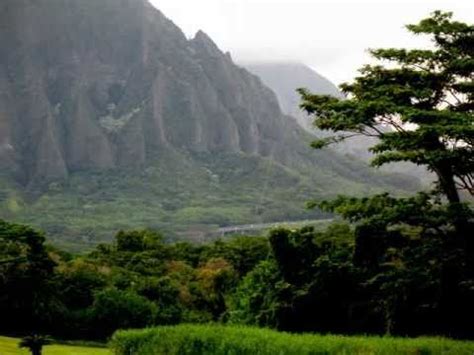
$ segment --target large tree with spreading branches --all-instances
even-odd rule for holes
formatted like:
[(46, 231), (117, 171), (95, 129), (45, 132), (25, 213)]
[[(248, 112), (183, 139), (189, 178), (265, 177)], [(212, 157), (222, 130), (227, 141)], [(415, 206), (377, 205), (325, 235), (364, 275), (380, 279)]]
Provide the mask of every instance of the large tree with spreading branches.
[(357, 233), (361, 236), (374, 235), (374, 231), (392, 231), (402, 225), (417, 228), (426, 236), (431, 234), (450, 236), (464, 252), (469, 269), (474, 269), (473, 207), (463, 202), (463, 198), (471, 202), (474, 195), (474, 25), (453, 20), (452, 14), (438, 11), (416, 24), (406, 26), (414, 35), (427, 35), (433, 44), (427, 49), (375, 49), (369, 51), (379, 64), (363, 66), (353, 83), (340, 85), (346, 97), (343, 99), (313, 94), (304, 89), (299, 90), (302, 97), (301, 107), (314, 117), (314, 123), (319, 129), (332, 131), (333, 135), (314, 141), (313, 148), (320, 148), (358, 136), (377, 137), (377, 143), (370, 149), (374, 155), (372, 165), (379, 166), (389, 163), (405, 161), (424, 166), (437, 176), (436, 188), (428, 193), (424, 192), (410, 198), (395, 198), (385, 194), (363, 199), (341, 197), (333, 201), (312, 204), (325, 210), (339, 213), (351, 220), (359, 223)]
[(314, 142), (313, 146), (318, 148), (359, 135), (377, 137), (380, 141), (371, 149), (375, 156), (371, 164), (378, 166), (391, 162), (408, 161), (425, 166), (437, 175), (439, 191), (452, 203), (460, 203), (460, 189), (474, 196), (474, 157), (473, 153), (474, 131), (474, 25), (453, 21), (451, 13), (434, 12), (432, 16), (414, 25), (408, 25), (407, 29), (416, 35), (423, 34), (431, 37), (433, 48), (409, 50), (403, 49), (377, 49), (369, 51), (377, 60), (389, 62), (390, 66), (368, 65), (361, 69), (361, 74), (353, 83), (341, 85), (342, 91), (347, 95), (347, 99), (340, 99), (328, 96), (314, 95), (303, 89), (299, 90), (303, 97), (302, 108), (315, 117), (315, 124), (319, 129), (335, 131), (336, 135)]

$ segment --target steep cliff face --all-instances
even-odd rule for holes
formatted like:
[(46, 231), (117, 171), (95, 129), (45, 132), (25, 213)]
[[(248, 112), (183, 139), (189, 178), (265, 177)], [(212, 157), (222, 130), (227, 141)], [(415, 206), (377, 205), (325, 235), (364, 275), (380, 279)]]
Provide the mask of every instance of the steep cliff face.
[(204, 227), (212, 229), (217, 226), (322, 217), (319, 212), (304, 210), (304, 202), (310, 198), (327, 198), (339, 193), (361, 194), (389, 189), (404, 189), (408, 183), (402, 179), (375, 174), (358, 161), (330, 151), (313, 151), (308, 147), (312, 137), (292, 119), (282, 113), (276, 96), (258, 77), (235, 65), (229, 55), (223, 54), (206, 34), (199, 32), (190, 40), (169, 20), (145, 0), (1, 0), (0, 5), (0, 217), (25, 222), (44, 229), (56, 242), (79, 245), (107, 240), (119, 229), (149, 227), (193, 237)]
[(23, 184), (32, 184), (66, 177), (72, 172), (85, 169), (104, 169), (143, 166), (164, 147), (197, 151), (242, 152), (269, 155), (287, 127), (273, 93), (256, 78), (234, 64), (229, 56), (223, 54), (206, 34), (200, 32), (191, 40), (187, 40), (181, 31), (145, 0), (5, 0), (0, 5), (0, 163), (9, 166)]

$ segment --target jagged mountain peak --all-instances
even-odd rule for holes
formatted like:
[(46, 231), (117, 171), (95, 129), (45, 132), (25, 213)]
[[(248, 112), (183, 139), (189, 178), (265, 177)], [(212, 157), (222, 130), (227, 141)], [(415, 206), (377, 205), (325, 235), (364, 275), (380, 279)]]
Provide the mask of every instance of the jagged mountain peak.
[(214, 41), (202, 30), (201, 29), (197, 31), (194, 37), (194, 40), (199, 41), (208, 42), (215, 45)]
[[(77, 236), (77, 226), (101, 225), (105, 218), (112, 231), (127, 216), (132, 227), (147, 227), (155, 224), (158, 217), (181, 223), (230, 223), (235, 209), (240, 210), (240, 222), (264, 221), (305, 215), (302, 199), (310, 197), (309, 190), (328, 195), (337, 180), (337, 190), (367, 187), (367, 180), (372, 180), (370, 188), (387, 184), (382, 177), (375, 176), (365, 167), (331, 152), (313, 152), (309, 147), (310, 137), (293, 121), (282, 113), (276, 96), (259, 78), (236, 64), (202, 30), (190, 41), (175, 24), (144, 0), (3, 0), (0, 4), (0, 216), (16, 216), (27, 222), (36, 210), (43, 218), (51, 218), (45, 227), (58, 231), (60, 225), (73, 229)], [(39, 198), (32, 202), (18, 202), (17, 198), (27, 192)], [(208, 208), (198, 219), (193, 212), (204, 204)], [(298, 205), (298, 211), (290, 210), (288, 201), (294, 197), (293, 206)], [(229, 216), (220, 210), (224, 206), (229, 209)], [(126, 213), (120, 209), (126, 200)]]
[(5, 71), (0, 72), (1, 106), (9, 113), (0, 116), (0, 125), (5, 126), (1, 144), (13, 147), (19, 180), (28, 184), (64, 178), (71, 172), (87, 169), (111, 169), (126, 166), (146, 166), (158, 149), (163, 147), (196, 151), (218, 151), (256, 153), (265, 153), (276, 143), (274, 137), (281, 136), (283, 127), (274, 124), (281, 122), (279, 109), (272, 93), (235, 65), (204, 32), (200, 31), (189, 42), (178, 28), (145, 0), (96, 1), (40, 0), (27, 10), (21, 9), (26, 0), (8, 0), (15, 19), (4, 19), (10, 35), (0, 37)]
[(210, 56), (223, 58), (226, 55), (221, 51), (217, 45), (211, 38), (211, 37), (201, 30), (199, 30), (194, 37), (190, 41), (194, 48), (198, 48), (201, 53), (205, 53)]

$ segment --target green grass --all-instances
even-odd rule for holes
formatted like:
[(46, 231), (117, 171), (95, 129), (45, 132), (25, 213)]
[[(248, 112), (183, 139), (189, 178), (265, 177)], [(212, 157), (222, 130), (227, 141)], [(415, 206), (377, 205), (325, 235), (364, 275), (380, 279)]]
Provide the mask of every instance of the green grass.
[[(111, 355), (111, 352), (107, 349), (103, 348), (91, 347), (80, 346), (60, 345), (49, 345), (44, 347), (43, 351), (43, 355)], [(27, 355), (31, 353), (26, 349), (21, 349), (18, 347), (19, 339), (7, 337), (0, 337), (0, 355)]]
[(138, 355), (178, 354), (209, 355), (270, 355), (277, 354), (281, 355), (332, 354), (385, 354), (449, 354), (470, 355), (474, 354), (474, 341), (458, 341), (441, 338), (402, 338), (354, 336), (320, 335), (306, 334), (300, 335), (278, 332), (270, 330), (247, 327), (208, 325), (180, 325), (178, 326), (167, 326), (142, 330), (119, 331), (112, 337), (111, 346), (117, 355), (133, 354)]

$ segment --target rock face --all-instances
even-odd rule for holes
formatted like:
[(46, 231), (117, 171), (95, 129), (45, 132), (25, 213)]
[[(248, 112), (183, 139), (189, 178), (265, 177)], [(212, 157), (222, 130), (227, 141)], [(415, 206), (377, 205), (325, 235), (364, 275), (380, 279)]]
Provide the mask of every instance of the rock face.
[(262, 62), (258, 63), (246, 64), (245, 68), (262, 79), (263, 83), (274, 91), (280, 104), (282, 110), (285, 114), (295, 118), (300, 125), (311, 132), (315, 132), (310, 119), (299, 107), (300, 101), (300, 96), (295, 90), (299, 88), (306, 88), (312, 92), (324, 95), (329, 95), (337, 97), (343, 97), (338, 88), (330, 81), (304, 64), (296, 62)]
[(199, 32), (189, 41), (178, 28), (145, 0), (3, 0), (0, 4), (0, 167), (12, 172), (22, 185), (34, 185), (65, 178), (73, 172), (88, 169), (134, 168), (144, 166), (151, 159), (159, 156), (161, 149), (168, 148), (198, 152), (240, 152), (265, 156), (277, 156), (278, 147), (289, 124), (281, 112), (275, 95), (256, 77), (234, 64), (229, 56), (222, 53), (205, 33)]
[(222, 53), (206, 34), (199, 32), (190, 40), (169, 20), (145, 0), (0, 0), (0, 218), (22, 221), (44, 230), (56, 241), (69, 247), (109, 240), (116, 230), (132, 228), (153, 228), (163, 230), (176, 236), (194, 236), (203, 225), (211, 229), (216, 226), (320, 218), (321, 212), (304, 210), (304, 202), (311, 198), (328, 198), (341, 193), (356, 194), (405, 189), (412, 183), (398, 177), (376, 174), (359, 161), (332, 151), (312, 151), (308, 144), (314, 137), (302, 129), (294, 119), (282, 113), (276, 95), (256, 76), (234, 64), (230, 56)]
[[(325, 131), (321, 131), (312, 125), (312, 118), (299, 108), (300, 97), (296, 90), (299, 88), (305, 88), (316, 94), (333, 96), (341, 98), (344, 96), (333, 83), (304, 64), (296, 63), (280, 63), (259, 63), (246, 65), (247, 69), (261, 78), (263, 82), (275, 92), (284, 113), (296, 119), (296, 122), (307, 131), (319, 137), (329, 136), (332, 133)], [(360, 136), (332, 146), (331, 150), (340, 154), (358, 158), (368, 164), (374, 155), (368, 150), (377, 143), (377, 139), (368, 137)], [(430, 185), (434, 180), (434, 176), (426, 171), (426, 169), (410, 163), (401, 162), (387, 165), (381, 168), (381, 171), (392, 174), (400, 174), (418, 179), (425, 185)]]

